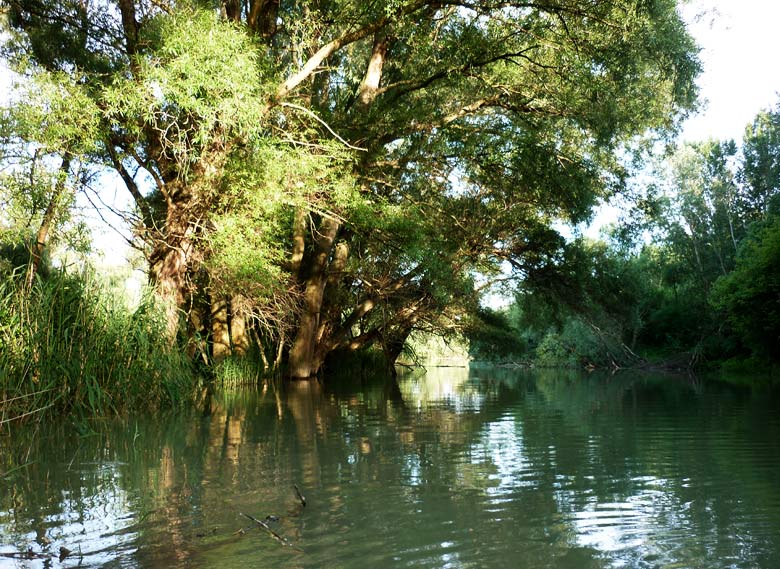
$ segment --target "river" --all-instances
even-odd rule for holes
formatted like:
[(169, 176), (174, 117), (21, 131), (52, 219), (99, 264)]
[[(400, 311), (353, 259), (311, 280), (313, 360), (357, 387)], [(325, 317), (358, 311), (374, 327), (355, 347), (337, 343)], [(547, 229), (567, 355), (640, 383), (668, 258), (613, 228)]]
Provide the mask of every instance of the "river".
[(780, 568), (780, 389), (648, 374), (588, 375), (572, 372), (434, 368), (402, 376), (397, 383), (368, 377), (220, 390), (197, 408), (144, 417), (18, 427), (0, 439), (0, 567), (74, 567), (495, 568)]

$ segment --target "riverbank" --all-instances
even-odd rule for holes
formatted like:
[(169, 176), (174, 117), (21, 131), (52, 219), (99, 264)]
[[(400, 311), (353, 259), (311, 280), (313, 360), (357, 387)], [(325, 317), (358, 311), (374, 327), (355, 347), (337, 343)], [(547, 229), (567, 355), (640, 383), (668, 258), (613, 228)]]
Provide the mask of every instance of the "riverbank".
[(131, 309), (123, 297), (90, 272), (76, 274), (54, 271), (45, 279), (37, 279), (31, 288), (24, 287), (17, 278), (0, 279), (0, 380), (0, 428), (23, 420), (33, 420), (42, 416), (68, 413), (78, 417), (105, 415), (136, 409), (150, 409), (175, 405), (190, 398), (198, 381), (188, 357), (165, 342), (164, 321), (152, 295), (146, 295)]

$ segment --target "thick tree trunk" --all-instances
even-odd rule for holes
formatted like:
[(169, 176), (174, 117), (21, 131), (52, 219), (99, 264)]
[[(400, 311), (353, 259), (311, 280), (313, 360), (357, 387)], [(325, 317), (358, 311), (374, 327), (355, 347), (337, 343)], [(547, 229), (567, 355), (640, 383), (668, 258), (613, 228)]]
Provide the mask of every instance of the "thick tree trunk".
[(249, 349), (250, 342), (244, 315), (237, 310), (240, 305), (240, 297), (234, 297), (229, 300), (221, 296), (212, 300), (211, 313), (212, 358), (216, 362), (233, 355), (238, 356), (245, 356)]
[(405, 325), (391, 332), (384, 340), (383, 345), (383, 349), (387, 364), (387, 369), (392, 376), (396, 375), (395, 363), (402, 352), (406, 342), (413, 329), (413, 325)]
[(165, 235), (156, 240), (150, 259), (150, 279), (165, 307), (166, 321), (166, 335), (171, 345), (175, 342), (180, 324), (180, 317), (187, 312), (191, 299), (191, 292), (188, 283), (188, 274), (189, 266), (194, 249), (187, 210), (183, 203), (169, 201), (165, 227)]
[(213, 360), (217, 362), (231, 355), (231, 348), (228, 303), (226, 299), (222, 296), (218, 296), (212, 300), (211, 307), (212, 356)]
[(247, 22), (249, 28), (263, 37), (267, 38), (275, 34), (277, 25), (277, 16), (280, 4), (279, 0), (251, 0), (248, 13)]
[(223, 14), (226, 19), (233, 22), (238, 23), (241, 21), (241, 4), (240, 0), (223, 0), (222, 7)]
[(230, 342), (232, 354), (238, 356), (244, 356), (248, 353), (250, 345), (250, 339), (245, 314), (238, 309), (241, 300), (237, 297), (232, 297), (230, 304), (229, 318), (230, 338)]
[(327, 271), (329, 259), (340, 224), (336, 219), (324, 217), (314, 241), (314, 254), (311, 260), (304, 290), (304, 308), (296, 335), (289, 353), (289, 375), (293, 378), (307, 378), (317, 373), (322, 363), (316, 348), (318, 332), (320, 325), (320, 317), (328, 274)]

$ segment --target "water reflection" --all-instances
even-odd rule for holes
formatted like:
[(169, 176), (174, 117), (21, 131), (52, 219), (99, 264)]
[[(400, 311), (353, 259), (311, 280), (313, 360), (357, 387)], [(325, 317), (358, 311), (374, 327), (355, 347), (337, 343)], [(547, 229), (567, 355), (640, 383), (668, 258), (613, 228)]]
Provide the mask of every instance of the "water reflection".
[[(358, 377), (346, 382), (297, 382), (279, 390), (271, 386), (217, 394), (199, 409), (159, 417), (95, 423), (92, 434), (80, 436), (63, 424), (18, 431), (0, 441), (0, 566), (23, 567), (88, 566), (142, 567), (167, 566), (394, 567), (780, 567), (780, 423), (777, 390), (754, 390), (654, 376), (587, 377), (573, 374), (439, 368), (391, 382)], [(265, 519), (278, 540), (242, 515)], [(297, 483), (308, 499), (305, 508), (291, 487)], [(65, 546), (73, 553), (59, 561), (59, 548)]]

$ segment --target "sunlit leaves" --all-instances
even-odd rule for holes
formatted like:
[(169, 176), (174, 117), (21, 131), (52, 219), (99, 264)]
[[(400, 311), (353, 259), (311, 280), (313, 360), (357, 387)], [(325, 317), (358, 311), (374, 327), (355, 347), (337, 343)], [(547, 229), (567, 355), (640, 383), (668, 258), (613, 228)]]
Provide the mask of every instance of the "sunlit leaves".
[(112, 86), (105, 91), (103, 98), (108, 119), (123, 126), (138, 121), (135, 129), (152, 128), (158, 132), (166, 153), (182, 165), (195, 162), (211, 144), (225, 145), (231, 137), (252, 138), (264, 129), (265, 107), (268, 99), (270, 78), (257, 49), (246, 34), (231, 24), (219, 21), (216, 15), (201, 11), (162, 18), (152, 29), (155, 33), (149, 40), (155, 47), (148, 53), (138, 57), (137, 78), (118, 77)]
[(350, 161), (336, 147), (327, 152), (314, 153), (307, 149), (269, 139), (253, 148), (252, 154), (237, 154), (228, 166), (222, 183), (218, 205), (211, 218), (211, 230), (204, 239), (209, 251), (207, 262), (215, 285), (229, 293), (232, 288), (251, 298), (258, 299), (279, 293), (290, 285), (284, 267), (289, 256), (290, 226), (293, 212), (299, 208), (311, 215), (326, 213), (343, 217), (361, 206), (361, 200), (350, 172)]
[(16, 100), (11, 108), (3, 109), (5, 129), (3, 133), (6, 143), (30, 143), (45, 153), (61, 153), (66, 152), (77, 155), (95, 151), (99, 134), (101, 112), (87, 86), (81, 83), (74, 83), (71, 77), (62, 73), (39, 72), (20, 85), (15, 95)]

